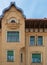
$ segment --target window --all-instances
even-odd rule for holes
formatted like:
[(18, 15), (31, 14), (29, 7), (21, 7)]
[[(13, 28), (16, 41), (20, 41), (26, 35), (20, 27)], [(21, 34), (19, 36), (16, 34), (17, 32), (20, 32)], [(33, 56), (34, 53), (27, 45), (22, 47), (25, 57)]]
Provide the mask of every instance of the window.
[(13, 23), (17, 22), (16, 21), (16, 18), (10, 18), (8, 22)]
[(21, 62), (23, 62), (23, 54), (21, 52)]
[(33, 53), (32, 56), (32, 63), (41, 63), (41, 54), (39, 53)]
[(30, 45), (35, 45), (35, 36), (30, 36)]
[(13, 17), (9, 19), (8, 22), (9, 23), (19, 23), (19, 19), (18, 21), (17, 19)]
[(36, 45), (37, 46), (38, 45), (39, 46), (43, 45), (43, 36), (35, 36), (37, 37), (33, 36), (30, 36), (30, 45), (32, 46)]
[(14, 52), (12, 51), (7, 51), (7, 61), (9, 62), (13, 62), (14, 60)]
[(15, 20), (11, 20), (11, 23), (15, 23)]
[(19, 42), (19, 32), (17, 31), (8, 31), (7, 34), (7, 42)]
[(38, 36), (38, 45), (42, 45), (43, 41), (43, 37), (42, 36)]

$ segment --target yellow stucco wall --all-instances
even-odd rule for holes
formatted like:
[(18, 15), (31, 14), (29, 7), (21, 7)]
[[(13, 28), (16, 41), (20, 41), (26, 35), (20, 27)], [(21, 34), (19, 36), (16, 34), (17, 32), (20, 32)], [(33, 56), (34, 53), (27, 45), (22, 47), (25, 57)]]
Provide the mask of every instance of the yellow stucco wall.
[[(5, 13), (3, 18), (2, 21), (2, 30), (0, 30), (0, 65), (9, 65), (7, 64), (12, 65), (47, 65), (47, 33), (43, 32), (39, 32), (41, 33), (37, 32), (36, 33), (34, 32), (25, 32), (25, 20), (21, 13), (14, 7), (11, 7), (11, 9)], [(7, 31), (19, 31), (20, 33), (20, 42), (16, 42), (18, 43), (14, 42), (7, 42)], [(43, 36), (43, 46), (30, 46), (30, 43), (29, 45), (30, 42), (29, 43), (30, 38), (30, 36)], [(32, 53), (37, 53), (35, 52), (40, 53), (41, 53), (42, 57), (42, 62), (37, 64), (33, 64), (31, 61), (31, 57)], [(18, 20), (19, 20), (20, 24), (19, 23), (19, 28), (13, 29), (9, 28), (8, 24), (7, 24), (10, 19), (13, 18), (13, 17)], [(14, 50), (14, 62), (7, 62), (7, 50)], [(23, 53), (23, 63), (20, 62), (20, 53)], [(10, 23), (9, 25), (11, 25)], [(12, 26), (14, 26), (13, 24)]]
[[(34, 63), (31, 62), (31, 57), (32, 53), (41, 53), (41, 64), (37, 64), (38, 65), (46, 65), (47, 63), (46, 64), (47, 60), (46, 62), (47, 58), (46, 60), (47, 54), (47, 50), (46, 52), (47, 48), (47, 33), (42, 33), (44, 32), (38, 33), (40, 32), (34, 33), (36, 32), (32, 33), (34, 32), (30, 32), (26, 33), (26, 49), (27, 53), (26, 51), (27, 55), (26, 60), (27, 61), (27, 65), (31, 65), (29, 64), (34, 65)], [(30, 42), (30, 36), (36, 36), (34, 37), (39, 36), (43, 36), (43, 45), (41, 46), (30, 46), (29, 42), (30, 44), (29, 40)], [(27, 42), (27, 40), (28, 40), (28, 41)], [(35, 65), (36, 65), (36, 64), (35, 64)]]
[[(23, 17), (21, 13), (14, 8), (16, 7), (12, 7), (7, 13), (6, 12), (2, 20), (2, 34), (1, 38), (2, 36), (1, 42), (2, 40), (1, 46), (2, 44), (1, 49), (2, 47), (1, 51), (2, 49), (1, 53), (2, 51), (2, 56), (1, 59), (2, 57), (1, 63), (2, 61), (2, 65), (6, 65), (4, 64), (9, 65), (7, 64), (12, 65), (17, 65), (15, 64), (19, 65), (20, 63), (20, 58), (21, 48), (25, 47), (25, 29), (24, 25), (25, 27), (25, 22)], [(7, 42), (7, 31), (19, 31), (20, 37), (20, 42)], [(7, 24), (10, 19), (10, 18), (14, 18), (18, 20), (19, 20), (19, 24), (20, 22), (19, 27), (20, 28), (12, 29), (7, 26), (9, 24)], [(15, 58), (14, 57), (14, 62), (7, 62), (7, 50), (14, 50), (14, 54)], [(11, 24), (10, 23), (10, 25), (11, 25)], [(23, 52), (24, 52), (24, 51), (23, 50)]]

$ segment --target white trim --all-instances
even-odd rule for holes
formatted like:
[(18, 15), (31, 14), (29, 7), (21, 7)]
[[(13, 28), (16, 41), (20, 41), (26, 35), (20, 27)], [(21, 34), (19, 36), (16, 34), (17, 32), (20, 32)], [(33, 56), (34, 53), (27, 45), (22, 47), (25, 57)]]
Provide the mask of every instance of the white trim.
[(10, 18), (8, 21), (8, 23), (11, 23), (12, 20), (15, 20), (15, 23), (19, 23), (19, 21), (15, 18)]

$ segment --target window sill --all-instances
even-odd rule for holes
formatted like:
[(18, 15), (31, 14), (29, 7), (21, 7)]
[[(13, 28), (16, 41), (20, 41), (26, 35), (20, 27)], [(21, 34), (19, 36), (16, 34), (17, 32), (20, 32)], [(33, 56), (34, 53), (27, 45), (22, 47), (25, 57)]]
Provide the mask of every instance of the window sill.
[(20, 43), (20, 41), (5, 41), (8, 43)]
[(6, 41), (9, 43), (19, 43), (21, 41)]
[(33, 64), (38, 65), (42, 65), (42, 62), (38, 63), (31, 63), (31, 65), (35, 65)]
[(31, 62), (34, 63), (38, 63), (36, 64), (40, 63), (41, 65), (41, 62)]
[(42, 65), (42, 61), (41, 63), (31, 63), (31, 65)]
[(13, 61), (6, 61), (9, 62), (15, 62)]
[(44, 45), (28, 45), (31, 47), (44, 47)]

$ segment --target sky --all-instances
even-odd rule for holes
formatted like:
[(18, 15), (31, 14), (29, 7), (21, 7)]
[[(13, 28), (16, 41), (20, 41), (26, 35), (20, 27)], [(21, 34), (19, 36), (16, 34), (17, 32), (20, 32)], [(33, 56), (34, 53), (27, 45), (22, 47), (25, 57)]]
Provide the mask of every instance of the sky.
[(24, 14), (26, 17), (27, 18), (47, 18), (47, 0), (0, 0), (0, 15), (2, 15), (3, 10), (9, 6), (10, 4), (10, 2), (15, 2), (16, 6), (22, 9)]

